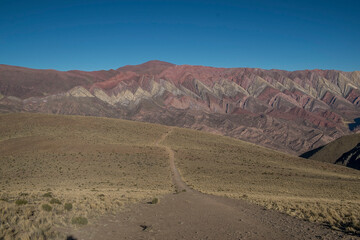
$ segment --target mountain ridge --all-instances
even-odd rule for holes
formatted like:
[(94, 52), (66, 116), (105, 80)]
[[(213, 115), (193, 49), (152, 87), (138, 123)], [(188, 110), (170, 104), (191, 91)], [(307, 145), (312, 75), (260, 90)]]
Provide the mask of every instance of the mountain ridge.
[(103, 116), (153, 122), (215, 132), (256, 143), (297, 155), (325, 144), (358, 129), (349, 130), (347, 124), (360, 116), (360, 73), (334, 70), (302, 70), (296, 71), (274, 70), (265, 70), (257, 68), (221, 68), (202, 66), (180, 65), (154, 60), (138, 65), (126, 65), (115, 70), (86, 72), (76, 70), (66, 71), (25, 69), (0, 65), (0, 93), (4, 96), (0, 101), (0, 112), (20, 111)]

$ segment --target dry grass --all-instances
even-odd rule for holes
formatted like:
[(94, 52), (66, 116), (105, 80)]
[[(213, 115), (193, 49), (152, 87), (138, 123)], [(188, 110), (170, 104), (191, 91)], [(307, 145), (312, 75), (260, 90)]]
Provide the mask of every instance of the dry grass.
[[(40, 114), (5, 114), (0, 116), (0, 200), (0, 239), (44, 239), (65, 238), (57, 232), (55, 228), (66, 226), (76, 219), (86, 219), (90, 222), (101, 214), (119, 212), (126, 204), (143, 200), (149, 200), (172, 191), (170, 178), (167, 153), (161, 148), (152, 145), (167, 129), (161, 126), (110, 119), (86, 117), (44, 115)], [(46, 210), (41, 206), (46, 204), (51, 207)], [(27, 204), (15, 204), (20, 201)]]
[(335, 229), (338, 229), (352, 233), (360, 234), (360, 193), (359, 189), (360, 181), (359, 171), (344, 167), (295, 157), (267, 149), (251, 144), (225, 137), (217, 136), (190, 130), (176, 129), (164, 142), (175, 151), (176, 163), (186, 183), (199, 191), (206, 193), (244, 199), (254, 202), (267, 208), (275, 209), (293, 216), (328, 225)]
[[(90, 223), (101, 214), (118, 212), (128, 204), (142, 200), (150, 201), (172, 191), (168, 161), (168, 156), (164, 148), (154, 146), (155, 141), (168, 131), (168, 127), (157, 125), (102, 118), (46, 115), (40, 114), (2, 114), (0, 121), (0, 239), (49, 239), (64, 238), (55, 229), (70, 225), (75, 226)], [(326, 224), (334, 228), (358, 234), (360, 230), (360, 194), (359, 190), (360, 178), (358, 171), (344, 167), (294, 157), (233, 139), (195, 131), (175, 128), (172, 133), (164, 142), (175, 151), (176, 163), (182, 175), (188, 184), (203, 192), (235, 198), (240, 198), (305, 219)]]

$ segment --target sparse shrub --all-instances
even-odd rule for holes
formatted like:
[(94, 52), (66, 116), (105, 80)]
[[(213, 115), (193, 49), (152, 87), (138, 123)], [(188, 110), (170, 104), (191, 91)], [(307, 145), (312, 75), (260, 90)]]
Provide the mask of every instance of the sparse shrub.
[(180, 194), (178, 193), (186, 192), (186, 189), (182, 189), (180, 192), (178, 189), (175, 189), (175, 194)]
[(51, 205), (52, 204), (61, 204), (61, 201), (59, 199), (53, 198), (50, 200)]
[(105, 197), (105, 195), (104, 194), (100, 194), (97, 196), (101, 197)]
[(24, 205), (28, 203), (28, 201), (24, 199), (20, 199), (16, 200), (15, 204), (16, 202), (16, 205)]
[(72, 224), (81, 225), (86, 225), (88, 222), (87, 218), (83, 217), (79, 216), (81, 217), (76, 217), (72, 218)]
[(42, 207), (43, 210), (49, 212), (53, 209), (52, 208), (49, 204), (43, 204)]
[(43, 197), (52, 197), (52, 192), (48, 192), (44, 194), (43, 193)]
[(153, 198), (151, 202), (151, 204), (157, 204), (159, 202), (158, 198)]
[(73, 207), (71, 203), (65, 203), (64, 208), (65, 210), (70, 211)]

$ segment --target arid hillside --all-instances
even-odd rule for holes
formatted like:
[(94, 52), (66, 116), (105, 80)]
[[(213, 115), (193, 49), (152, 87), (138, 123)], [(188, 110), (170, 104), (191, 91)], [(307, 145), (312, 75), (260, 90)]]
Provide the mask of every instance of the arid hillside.
[(360, 170), (360, 134), (354, 134), (350, 135), (344, 136), (324, 146), (320, 147), (316, 149), (303, 154), (301, 157), (307, 158), (320, 161), (343, 165)]
[(358, 187), (360, 176), (358, 171), (341, 166), (323, 162), (295, 157), (279, 152), (264, 148), (245, 142), (225, 137), (213, 137), (215, 135), (188, 130), (176, 129), (166, 140), (165, 144), (169, 145), (174, 150), (176, 164), (184, 180), (188, 185), (201, 192), (238, 199), (244, 199), (261, 205), (267, 208), (277, 210), (299, 218), (322, 223), (337, 229), (359, 233), (360, 229), (359, 221), (360, 211), (360, 194)]
[(63, 72), (52, 70), (38, 70), (4, 65), (0, 65), (0, 112), (20, 112), (20, 111), (108, 117), (135, 120), (207, 131), (237, 138), (293, 154), (298, 155), (326, 144), (342, 136), (358, 131), (358, 125), (353, 122), (360, 114), (360, 73), (331, 70), (306, 70), (300, 71), (266, 70), (254, 68), (218, 68), (201, 66), (179, 65), (158, 61), (151, 61), (140, 65), (122, 67), (115, 70), (90, 72), (76, 71)]
[[(103, 118), (22, 113), (22, 114), (0, 114), (0, 213), (1, 217), (0, 238), (5, 237), (11, 239), (26, 238), (35, 239), (56, 238), (63, 239), (64, 235), (59, 229), (94, 223), (101, 216), (122, 212), (135, 203), (152, 201), (175, 191), (170, 172), (179, 171), (181, 179), (191, 188), (206, 193), (250, 202), (313, 222), (317, 222), (348, 233), (359, 234), (360, 228), (360, 193), (358, 189), (360, 178), (357, 170), (337, 165), (295, 157), (239, 140), (198, 131), (145, 123)], [(175, 160), (175, 166), (171, 165), (169, 158)]]
[(0, 220), (0, 238), (11, 239), (43, 239), (66, 238), (55, 231), (55, 227), (65, 226), (72, 223), (76, 224), (78, 218), (91, 221), (101, 214), (119, 212), (127, 204), (140, 201), (147, 201), (172, 191), (167, 155), (165, 151), (155, 146), (153, 142), (163, 134), (166, 128), (156, 125), (111, 119), (64, 116), (55, 116), (39, 114), (6, 114), (0, 116)]

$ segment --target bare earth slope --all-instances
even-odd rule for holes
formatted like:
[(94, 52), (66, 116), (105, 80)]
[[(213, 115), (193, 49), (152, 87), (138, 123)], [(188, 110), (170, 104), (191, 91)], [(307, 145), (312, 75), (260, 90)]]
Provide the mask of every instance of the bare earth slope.
[[(0, 100), (0, 112), (14, 112), (21, 111), (101, 116), (136, 120), (197, 129), (234, 137), (297, 155), (323, 145), (351, 132), (348, 125), (360, 115), (360, 72), (345, 72), (333, 70), (312, 70), (294, 71), (270, 70), (243, 68), (218, 68), (199, 66), (179, 65), (158, 61), (151, 61), (140, 65), (122, 67), (116, 70), (92, 72), (71, 71), (67, 72), (28, 69), (2, 65), (0, 69), (0, 92), (3, 96)], [(352, 124), (351, 131), (358, 131), (358, 125)]]
[[(360, 198), (358, 187), (360, 178), (356, 170), (326, 163), (298, 158), (234, 139), (187, 129), (112, 119), (87, 117), (34, 114), (1, 114), (0, 119), (0, 217), (0, 238), (63, 239), (68, 235), (88, 239), (136, 239), (156, 237), (160, 239), (179, 238), (218, 238), (233, 239), (237, 237), (245, 239), (302, 239), (323, 237), (327, 239), (357, 238), (344, 233), (359, 234)], [(159, 204), (146, 204), (155, 197), (161, 200)], [(284, 214), (264, 209), (274, 209), (289, 215)], [(82, 228), (81, 224), (88, 223), (89, 227)], [(71, 209), (66, 208), (65, 204), (71, 204)], [(342, 231), (332, 231), (328, 227)]]

